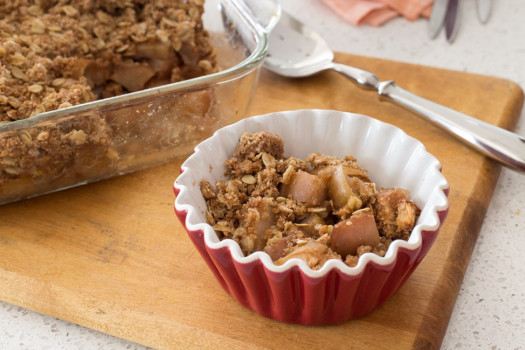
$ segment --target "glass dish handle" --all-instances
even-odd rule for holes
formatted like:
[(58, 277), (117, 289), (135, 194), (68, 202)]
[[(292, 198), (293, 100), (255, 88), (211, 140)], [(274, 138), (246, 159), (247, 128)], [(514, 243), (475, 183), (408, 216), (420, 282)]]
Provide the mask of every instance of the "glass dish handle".
[(277, 0), (232, 0), (235, 5), (243, 9), (243, 11), (249, 15), (251, 21), (259, 27), (267, 34), (271, 31), (280, 18), (281, 10), (281, 6)]

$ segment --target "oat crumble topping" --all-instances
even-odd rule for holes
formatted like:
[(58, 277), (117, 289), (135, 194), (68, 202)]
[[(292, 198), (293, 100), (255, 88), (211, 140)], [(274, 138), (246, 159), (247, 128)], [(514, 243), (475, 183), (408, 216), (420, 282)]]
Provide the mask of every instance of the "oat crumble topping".
[(354, 157), (348, 156), (342, 159), (318, 153), (311, 154), (304, 160), (293, 157), (284, 158), (284, 145), (279, 136), (268, 132), (246, 133), (242, 135), (232, 157), (226, 161), (227, 180), (212, 184), (204, 180), (200, 184), (201, 192), (207, 203), (206, 219), (221, 239), (232, 239), (239, 243), (244, 254), (248, 255), (256, 251), (265, 251), (278, 266), (292, 258), (302, 258), (311, 269), (320, 269), (328, 259), (340, 259), (350, 266), (355, 266), (360, 256), (369, 251), (384, 257), (391, 242), (397, 239), (407, 240), (419, 214), (419, 208), (408, 198), (408, 191), (400, 188), (376, 188), (365, 169), (360, 166)]
[(0, 123), (27, 118), (39, 113), (146, 88), (210, 73), (215, 70), (215, 52), (208, 41), (208, 33), (204, 30), (201, 18), (204, 0), (173, 1), (156, 0), (18, 0), (0, 2)]

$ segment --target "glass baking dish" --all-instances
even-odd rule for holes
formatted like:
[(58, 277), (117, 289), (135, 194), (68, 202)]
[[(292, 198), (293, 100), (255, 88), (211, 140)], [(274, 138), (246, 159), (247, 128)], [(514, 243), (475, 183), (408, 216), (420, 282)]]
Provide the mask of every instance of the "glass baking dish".
[(109, 178), (186, 157), (197, 143), (211, 135), (216, 129), (241, 119), (246, 112), (258, 81), (260, 69), (267, 50), (267, 35), (280, 16), (280, 8), (276, 0), (206, 0), (203, 18), (204, 27), (210, 35), (211, 44), (217, 51), (216, 55), (220, 71), (212, 74), (175, 83), (44, 113), (27, 119), (0, 124), (0, 204), (6, 203)]

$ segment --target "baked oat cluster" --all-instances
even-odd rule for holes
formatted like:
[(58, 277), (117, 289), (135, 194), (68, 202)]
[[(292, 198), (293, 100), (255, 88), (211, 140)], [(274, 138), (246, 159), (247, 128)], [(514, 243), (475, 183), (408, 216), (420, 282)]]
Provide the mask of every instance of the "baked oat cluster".
[(204, 0), (24, 0), (10, 1), (0, 0), (0, 123), (28, 118), (39, 113), (151, 87), (207, 74), (215, 71), (215, 52), (208, 41), (208, 33), (204, 30), (201, 18)]
[(397, 239), (407, 240), (414, 226), (420, 210), (408, 197), (408, 191), (400, 188), (377, 188), (366, 172), (351, 155), (342, 159), (318, 153), (311, 154), (304, 160), (293, 157), (284, 158), (284, 145), (279, 136), (266, 132), (246, 133), (242, 135), (232, 157), (226, 161), (227, 180), (212, 184), (204, 180), (199, 184), (207, 205), (206, 219), (222, 240), (229, 238), (239, 243), (244, 254), (248, 255), (256, 251), (263, 251), (269, 254), (274, 263), (280, 265), (292, 258), (302, 258), (311, 269), (320, 269), (328, 259), (340, 259), (350, 266), (355, 266), (362, 254), (369, 252), (384, 256), (391, 242)]

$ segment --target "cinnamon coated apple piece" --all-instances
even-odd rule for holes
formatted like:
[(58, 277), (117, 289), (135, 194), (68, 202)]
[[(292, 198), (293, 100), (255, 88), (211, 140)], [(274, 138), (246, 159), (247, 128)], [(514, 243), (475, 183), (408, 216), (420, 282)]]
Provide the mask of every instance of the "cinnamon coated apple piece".
[(240, 243), (242, 248), (245, 253), (250, 253), (263, 250), (266, 244), (266, 230), (276, 223), (276, 219), (272, 209), (273, 200), (271, 198), (259, 197), (251, 197), (243, 206), (240, 212), (240, 220), (239, 227), (247, 231)]
[(120, 84), (125, 87), (128, 91), (132, 92), (141, 90), (145, 87), (147, 82), (154, 76), (156, 72), (149, 64), (145, 63), (140, 63), (129, 60), (121, 62), (116, 66), (111, 77), (112, 80)]
[(328, 184), (328, 190), (331, 198), (335, 204), (336, 208), (340, 209), (348, 207), (349, 211), (351, 212), (361, 208), (362, 202), (360, 198), (353, 192), (351, 187), (348, 181), (348, 176), (344, 172), (344, 168), (340, 165), (335, 167)]
[(284, 197), (286, 197), (313, 205), (319, 205), (326, 199), (326, 184), (317, 176), (301, 170), (298, 170), (292, 174), (288, 183), (283, 184), (281, 191)]
[(366, 208), (354, 212), (350, 218), (339, 222), (333, 228), (331, 236), (331, 249), (342, 256), (343, 260), (348, 255), (356, 255), (359, 247), (364, 246), (369, 246), (374, 247), (380, 242), (380, 238), (378, 230), (372, 210), (370, 208)]

